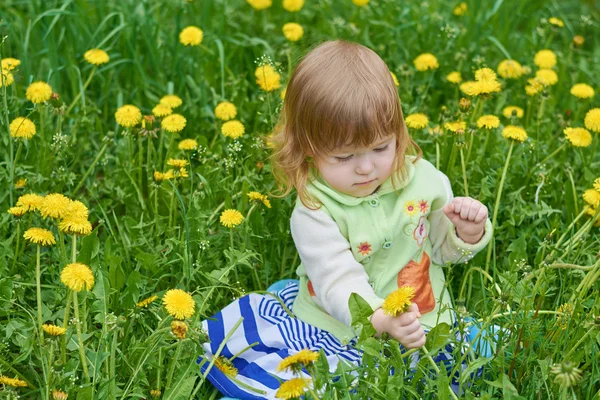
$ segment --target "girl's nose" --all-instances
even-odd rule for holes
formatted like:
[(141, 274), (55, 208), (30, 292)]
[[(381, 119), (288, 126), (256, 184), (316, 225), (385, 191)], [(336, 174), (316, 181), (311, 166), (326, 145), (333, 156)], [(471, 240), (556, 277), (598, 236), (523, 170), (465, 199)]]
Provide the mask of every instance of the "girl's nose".
[(358, 157), (358, 163), (356, 167), (356, 173), (357, 173), (361, 175), (367, 175), (371, 173), (374, 168), (374, 164), (373, 163), (370, 159), (369, 157)]

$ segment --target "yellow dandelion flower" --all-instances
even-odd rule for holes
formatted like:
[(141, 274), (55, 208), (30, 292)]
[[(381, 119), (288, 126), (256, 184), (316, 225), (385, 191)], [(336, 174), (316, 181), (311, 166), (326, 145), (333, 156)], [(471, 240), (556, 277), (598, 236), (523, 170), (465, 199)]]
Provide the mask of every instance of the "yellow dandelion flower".
[(271, 208), (271, 204), (267, 196), (255, 191), (251, 191), (253, 192), (248, 192), (247, 195), (250, 199), (252, 201), (261, 201), (267, 208)]
[(429, 53), (423, 53), (416, 57), (413, 62), (417, 70), (420, 71), (434, 70), (439, 68), (439, 64), (437, 58), (433, 54)]
[(163, 180), (169, 180), (174, 178), (175, 177), (173, 169), (171, 169), (169, 170), (163, 174)]
[(247, 0), (247, 3), (251, 5), (251, 7), (258, 11), (263, 10), (269, 8), (272, 4), (272, 0)]
[(23, 237), (30, 242), (44, 246), (54, 245), (56, 242), (54, 236), (52, 232), (48, 230), (43, 228), (34, 227), (30, 228), (24, 232)]
[(592, 142), (592, 135), (587, 129), (583, 128), (578, 128), (568, 127), (563, 131), (566, 137), (571, 143), (574, 147), (588, 147)]
[(574, 46), (580, 47), (584, 45), (585, 39), (583, 36), (579, 35), (575, 35), (573, 38), (572, 42)]
[(160, 99), (159, 103), (162, 104), (166, 105), (172, 108), (173, 109), (178, 107), (182, 104), (182, 100), (179, 96), (175, 95), (165, 95)]
[(382, 306), (384, 313), (391, 316), (396, 316), (399, 314), (407, 312), (415, 295), (415, 289), (410, 286), (404, 286), (399, 288), (395, 291), (390, 294), (385, 300)]
[(36, 127), (34, 123), (30, 119), (23, 117), (17, 117), (11, 122), (9, 127), (10, 133), (13, 138), (21, 138), (29, 140), (36, 134)]
[(502, 136), (507, 139), (512, 139), (516, 141), (521, 142), (525, 141), (528, 137), (527, 132), (522, 128), (517, 126), (511, 125), (507, 125), (509, 126), (505, 126), (502, 132)]
[(594, 181), (593, 186), (599, 193), (600, 191), (600, 178), (596, 178)]
[(56, 389), (52, 391), (53, 400), (67, 400), (68, 398), (68, 394), (62, 391)]
[(534, 57), (534, 63), (540, 68), (552, 68), (556, 65), (557, 61), (556, 55), (553, 51), (545, 49), (546, 50), (541, 50), (536, 53)]
[(63, 218), (70, 212), (71, 206), (71, 200), (65, 196), (61, 194), (57, 193), (53, 193), (48, 195), (44, 197), (39, 209), (41, 214), (44, 218), (48, 217), (57, 219), (58, 218)]
[(458, 121), (454, 122), (448, 122), (444, 124), (444, 128), (452, 132), (457, 133), (458, 131), (462, 131), (464, 132), (466, 128), (466, 122), (464, 121)]
[(154, 179), (158, 182), (159, 182), (165, 179), (164, 177), (164, 173), (163, 173), (159, 171), (154, 171)]
[(515, 79), (521, 77), (525, 72), (521, 64), (514, 60), (507, 59), (500, 62), (497, 69), (500, 76), (507, 79)]
[(189, 318), (193, 316), (195, 308), (195, 302), (190, 294), (180, 289), (171, 289), (166, 292), (163, 298), (163, 303), (168, 313), (175, 318), (182, 320), (185, 318)]
[(406, 117), (405, 120), (406, 125), (410, 128), (417, 129), (422, 129), (426, 127), (428, 125), (429, 121), (427, 115), (420, 113), (414, 113), (416, 114), (411, 114)]
[(35, 211), (39, 210), (43, 201), (44, 197), (36, 194), (26, 194), (19, 197), (17, 201), (16, 205), (24, 208), (28, 211)]
[(462, 92), (470, 96), (485, 95), (501, 91), (501, 85), (498, 81), (494, 80), (482, 80), (480, 81), (469, 81), (462, 83), (459, 87)]
[(30, 84), (26, 91), (26, 98), (30, 101), (35, 104), (43, 103), (49, 100), (52, 94), (52, 87), (48, 84), (42, 81), (38, 81)]
[(298, 370), (301, 365), (306, 366), (313, 363), (317, 361), (320, 353), (306, 349), (302, 349), (297, 353), (289, 356), (283, 359), (278, 365), (276, 371), (278, 372), (286, 370)]
[(185, 339), (187, 334), (188, 329), (188, 325), (185, 322), (177, 320), (173, 320), (172, 322), (171, 320), (171, 332), (179, 339)]
[(237, 110), (234, 104), (230, 102), (225, 101), (219, 103), (216, 107), (214, 111), (216, 118), (225, 121), (235, 118), (237, 114)]
[(0, 88), (4, 86), (8, 87), (14, 83), (14, 75), (11, 73), (1, 68), (0, 73), (1, 73), (0, 80)]
[(476, 81), (493, 80), (497, 80), (497, 76), (495, 72), (490, 68), (485, 67), (487, 68), (482, 68), (475, 71), (475, 77)]
[(280, 78), (280, 74), (269, 64), (259, 66), (255, 71), (256, 82), (262, 90), (269, 92), (281, 88)]
[[(597, 210), (596, 209), (592, 207), (588, 207), (586, 210), (586, 214), (591, 217), (594, 217)], [(600, 219), (598, 219), (594, 222), (594, 226), (596, 227), (600, 227)]]
[(19, 179), (18, 179), (14, 186), (16, 190), (17, 189), (21, 189), (25, 187), (27, 182), (27, 178), (21, 178)]
[(557, 83), (558, 81), (558, 76), (557, 74), (554, 70), (550, 69), (539, 69), (536, 73), (536, 77), (542, 84), (547, 86), (551, 86)]
[(87, 207), (80, 200), (69, 201), (69, 206), (64, 218), (74, 218), (87, 219), (89, 215), (89, 211)]
[(190, 150), (194, 150), (198, 148), (198, 142), (194, 139), (185, 139), (181, 141), (180, 141), (178, 145), (178, 149), (181, 150), (185, 151)]
[(228, 228), (232, 228), (238, 226), (242, 222), (244, 218), (242, 214), (238, 210), (232, 209), (228, 209), (223, 211), (220, 217), (220, 221), (222, 225)]
[(585, 127), (589, 130), (596, 133), (600, 132), (600, 108), (593, 108), (586, 113), (584, 120)]
[(199, 28), (195, 26), (188, 26), (181, 31), (179, 35), (179, 39), (180, 43), (186, 46), (197, 46), (202, 43), (203, 37), (203, 31)]
[(237, 376), (238, 372), (237, 368), (234, 367), (231, 361), (223, 356), (218, 356), (220, 357), (214, 358), (214, 365), (216, 368), (227, 376), (232, 378), (236, 376)]
[(508, 106), (503, 109), (503, 114), (506, 118), (510, 118), (514, 116), (514, 117), (521, 118), (524, 116), (524, 111), (522, 108), (515, 106)]
[(147, 298), (137, 303), (136, 302), (136, 306), (142, 308), (146, 308), (153, 302), (158, 299), (158, 296), (154, 295), (152, 296)]
[(392, 72), (390, 71), (391, 76), (395, 86), (398, 87), (400, 86), (397, 76)]
[(500, 121), (498, 117), (493, 115), (484, 115), (478, 119), (476, 123), (478, 128), (482, 128), (491, 129), (497, 128), (500, 124)]
[(428, 133), (433, 136), (439, 136), (443, 135), (444, 131), (439, 125), (437, 125), (431, 128), (428, 128)]
[(5, 58), (0, 61), (1, 67), (1, 69), (7, 71), (11, 71), (21, 64), (21, 61), (17, 59), (8, 57), (10, 58)]
[(290, 42), (295, 42), (299, 40), (303, 37), (304, 32), (303, 27), (299, 24), (295, 23), (291, 22), (293, 23), (287, 23), (283, 25), (282, 31), (287, 40), (292, 41)]
[(61, 272), (60, 278), (62, 283), (66, 285), (70, 289), (76, 292), (79, 292), (83, 290), (91, 290), (94, 285), (94, 277), (90, 267), (82, 263), (72, 263), (65, 266)]
[(87, 51), (86, 51), (84, 55), (85, 60), (89, 63), (95, 65), (101, 65), (109, 62), (110, 58), (108, 54), (103, 50), (99, 49), (91, 49)]
[(60, 336), (65, 334), (66, 333), (66, 329), (52, 324), (42, 324), (42, 329), (48, 334), (52, 336)]
[(534, 96), (534, 95), (539, 93), (543, 90), (546, 85), (538, 78), (534, 78), (528, 79), (528, 84), (525, 88), (526, 94), (530, 96)]
[(463, 16), (467, 11), (467, 5), (465, 2), (461, 2), (460, 4), (456, 6), (453, 10), (453, 15), (458, 16)]
[(362, 7), (367, 5), (370, 1), (371, 0), (352, 0), (352, 2), (355, 6)]
[(171, 107), (165, 104), (159, 103), (159, 104), (155, 106), (152, 110), (153, 115), (157, 117), (164, 117), (169, 115), (173, 112)]
[(189, 163), (187, 160), (183, 159), (175, 159), (171, 158), (167, 161), (167, 165), (173, 166), (175, 168), (182, 168), (188, 165)]
[(297, 12), (301, 10), (304, 5), (304, 0), (283, 0), (282, 5), (285, 10), (289, 12)]
[(115, 118), (118, 124), (123, 127), (128, 128), (134, 127), (141, 121), (142, 117), (141, 111), (138, 107), (131, 105), (125, 105), (117, 109), (115, 113)]
[(584, 201), (593, 207), (596, 208), (600, 205), (600, 191), (599, 191), (595, 189), (588, 189), (583, 193), (582, 197)]
[(462, 81), (462, 77), (460, 72), (456, 71), (453, 71), (446, 76), (446, 79), (448, 82), (456, 84), (461, 82)]
[(26, 213), (27, 211), (28, 210), (24, 208), (19, 206), (15, 206), (8, 209), (8, 213), (16, 217), (20, 217)]
[(564, 23), (560, 18), (556, 17), (550, 17), (548, 20), (549, 23), (557, 27), (564, 27)]
[(221, 128), (221, 133), (225, 136), (234, 139), (241, 137), (245, 132), (245, 127), (240, 121), (236, 120), (232, 120), (224, 123)]
[(3, 385), (15, 387), (26, 387), (28, 386), (27, 382), (24, 381), (16, 378), (10, 378), (6, 376), (2, 375), (1, 377), (0, 375), (0, 385)]
[(404, 203), (403, 207), (404, 213), (410, 216), (412, 216), (416, 215), (419, 211), (419, 207), (416, 202), (412, 200), (409, 200)]
[(595, 95), (595, 91), (594, 90), (590, 85), (583, 83), (579, 83), (577, 84), (576, 84), (571, 88), (570, 93), (574, 96), (582, 99), (586, 99), (591, 98)]
[(70, 216), (63, 219), (59, 222), (58, 227), (60, 231), (69, 234), (74, 235), (85, 236), (89, 235), (92, 231), (92, 226), (90, 222), (86, 218), (82, 218), (75, 216)]
[(171, 114), (163, 119), (161, 122), (161, 127), (169, 132), (174, 133), (182, 131), (185, 127), (187, 122), (186, 118), (179, 114)]
[[(310, 380), (301, 378), (293, 378), (289, 380), (282, 383), (274, 396), (279, 399), (289, 399), (298, 398), (303, 395), (308, 387), (306, 382), (310, 382)], [(353, 0), (353, 2), (357, 2), (359, 0)]]

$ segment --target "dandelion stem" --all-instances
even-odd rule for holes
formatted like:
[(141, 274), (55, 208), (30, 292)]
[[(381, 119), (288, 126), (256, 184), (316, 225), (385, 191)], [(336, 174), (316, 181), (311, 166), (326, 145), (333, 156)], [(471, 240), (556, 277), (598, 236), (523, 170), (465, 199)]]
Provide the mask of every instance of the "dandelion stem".
[(75, 195), (77, 192), (81, 187), (87, 178), (91, 173), (95, 166), (98, 162), (104, 153), (107, 147), (109, 142), (105, 142), (105, 143), (96, 157), (74, 190), (71, 192), (71, 196)]
[(40, 265), (41, 251), (41, 247), (38, 243), (36, 254), (36, 286), (37, 308), (38, 332), (40, 339), (40, 344), (43, 345), (44, 343), (44, 339), (42, 327), (42, 311), (41, 288), (41, 272)]
[(96, 70), (96, 67), (93, 67), (93, 68), (81, 91), (79, 92), (71, 104), (70, 104), (65, 113), (66, 115), (69, 114), (72, 109), (78, 101), (80, 99), (90, 83), (94, 74)]
[(17, 226), (16, 241), (16, 245), (15, 252), (12, 265), (11, 268), (11, 275), (13, 272), (18, 258), (18, 254), (20, 242), (20, 227), (21, 223), (20, 219), (18, 220), (17, 221)]
[[(492, 230), (495, 230), (496, 226), (497, 216), (499, 208), (503, 187), (511, 156), (515, 141), (511, 140), (509, 149), (501, 178), (495, 203), (492, 221)], [(489, 265), (494, 243), (492, 239), (488, 245), (488, 250), (486, 258), (485, 271), (487, 274), (489, 270)]]
[(438, 141), (436, 139), (435, 145), (436, 143), (436, 169), (438, 169), (439, 171), (440, 163), (440, 146)]
[(164, 129), (160, 129), (160, 134), (159, 143), (157, 151), (158, 157), (158, 164), (156, 164), (155, 168), (159, 168), (162, 169), (163, 165), (163, 160), (162, 155), (164, 144), (164, 138), (165, 132), (164, 134)]
[[(19, 140), (19, 143), (15, 157), (11, 166), (10, 175), (10, 179), (9, 183), (11, 188), (11, 195), (14, 188), (14, 174), (18, 158), (19, 158), (22, 149), (23, 141), (24, 140)], [(12, 197), (11, 199), (11, 205), (12, 203)], [(12, 144), (12, 137), (11, 139), (10, 138)]]
[[(139, 169), (138, 174), (138, 185), (140, 189), (140, 190), (144, 191), (142, 186), (143, 178), (143, 152), (142, 135), (138, 135), (138, 165)], [(150, 140), (149, 137), (148, 140)]]
[[(424, 344), (421, 348), (421, 349), (425, 354), (426, 357), (432, 365), (434, 369), (438, 375), (442, 373), (441, 372), (439, 368), (431, 356), (425, 345)], [(452, 398), (453, 399), (457, 400), (458, 398), (450, 386), (449, 388), (449, 392)], [(446, 371), (443, 372), (446, 373)]]
[(464, 160), (463, 148), (460, 149), (461, 164), (462, 170), (463, 180), (465, 195), (467, 197), (469, 196), (468, 185), (466, 173), (465, 158)]
[(76, 322), (76, 326), (78, 341), (78, 345), (80, 357), (84, 374), (88, 383), (90, 382), (90, 378), (87, 365), (87, 361), (85, 353), (85, 349), (83, 345), (82, 334), (80, 319), (79, 312), (78, 297), (77, 292), (73, 291), (73, 302), (75, 318)]
[(156, 389), (159, 390), (161, 389), (161, 376), (163, 360), (163, 355), (162, 348), (159, 348), (158, 361), (156, 377)]
[(179, 339), (177, 345), (175, 356), (172, 361), (170, 367), (167, 377), (167, 379), (165, 388), (167, 391), (170, 387), (172, 378), (175, 368), (176, 365), (181, 353), (181, 350), (183, 339)]
[(76, 261), (76, 254), (77, 256), (76, 244), (77, 238), (76, 240), (76, 235), (72, 235), (72, 261), (70, 262), (75, 263)]
[[(65, 304), (65, 308), (62, 328), (67, 329), (69, 318), (70, 310), (72, 295), (72, 291), (69, 290), (67, 296)], [(62, 364), (65, 365), (66, 363), (66, 348), (67, 336), (66, 334), (62, 336), (61, 351), (61, 356)]]
[(560, 146), (553, 152), (545, 158), (540, 162), (538, 164), (542, 165), (548, 161), (552, 158), (565, 147), (567, 143), (565, 142)]

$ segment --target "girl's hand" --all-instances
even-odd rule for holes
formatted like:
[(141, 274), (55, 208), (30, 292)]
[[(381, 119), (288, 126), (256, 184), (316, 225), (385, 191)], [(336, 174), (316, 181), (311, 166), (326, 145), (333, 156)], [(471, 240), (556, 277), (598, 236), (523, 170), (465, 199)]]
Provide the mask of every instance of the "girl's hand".
[(457, 234), (464, 242), (472, 244), (477, 243), (483, 237), (485, 224), (488, 217), (488, 211), (487, 207), (477, 200), (467, 197), (456, 197), (442, 209), (445, 214), (455, 226)]
[(384, 332), (388, 333), (406, 348), (418, 348), (424, 345), (426, 340), (426, 336), (418, 318), (421, 317), (417, 304), (413, 303), (407, 312), (394, 317), (385, 314), (381, 308), (377, 309), (371, 317), (371, 321), (377, 332), (378, 337)]

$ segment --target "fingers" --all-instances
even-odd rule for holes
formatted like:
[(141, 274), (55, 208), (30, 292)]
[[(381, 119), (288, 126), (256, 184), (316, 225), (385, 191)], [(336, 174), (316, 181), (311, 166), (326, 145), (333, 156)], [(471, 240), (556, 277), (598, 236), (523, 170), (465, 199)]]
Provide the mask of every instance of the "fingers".
[(403, 346), (409, 349), (414, 348), (419, 348), (423, 346), (426, 342), (426, 336), (424, 333), (416, 340), (402, 345), (405, 345)]
[(443, 211), (453, 223), (464, 221), (471, 221), (479, 223), (487, 218), (488, 214), (487, 207), (477, 200), (467, 197), (457, 197), (452, 200), (452, 202), (443, 207)]
[(421, 313), (420, 313), (418, 305), (415, 303), (411, 303), (410, 308), (409, 306), (409, 311), (414, 312), (417, 318), (421, 318)]
[(486, 206), (484, 205), (482, 205), (482, 206), (479, 210), (473, 222), (480, 223), (488, 218), (488, 210)]

